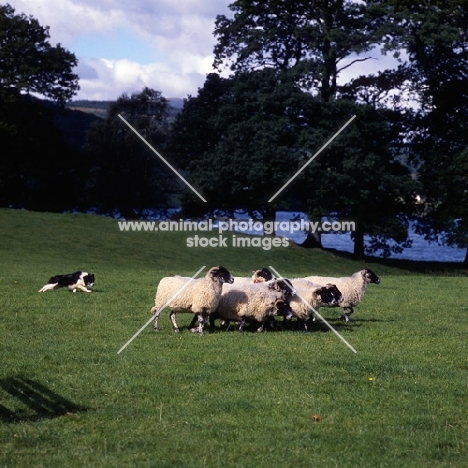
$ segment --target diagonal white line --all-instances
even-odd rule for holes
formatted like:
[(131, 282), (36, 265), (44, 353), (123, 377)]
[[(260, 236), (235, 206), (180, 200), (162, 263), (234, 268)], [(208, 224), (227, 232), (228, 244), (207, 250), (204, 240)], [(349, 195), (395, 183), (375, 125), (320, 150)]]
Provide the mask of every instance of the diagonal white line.
[(177, 171), (164, 157), (145, 140), (143, 136), (141, 136), (137, 130), (122, 116), (119, 113), (118, 116), (137, 136), (157, 155), (176, 175), (196, 194), (203, 202), (207, 202), (197, 190)]
[[(343, 337), (333, 328), (329, 322), (324, 319), (312, 305), (311, 305), (302, 297), (296, 291), (296, 295), (322, 320), (348, 347), (355, 353), (357, 353), (357, 352), (353, 346)], [(268, 266), (279, 279), (284, 279), (281, 274), (279, 274), (272, 266)]]
[(303, 166), (280, 188), (268, 201), (270, 204), (295, 178), (318, 156), (345, 128), (355, 119), (356, 115), (355, 114), (346, 124), (327, 141), (327, 143), (322, 146)]
[[(188, 286), (189, 283), (194, 280), (199, 273), (204, 269), (206, 268), (206, 266), (202, 266), (189, 280), (189, 281), (182, 286), (157, 312), (161, 311)], [(154, 317), (150, 317), (152, 318), (136, 332), (133, 336), (117, 353), (118, 355), (149, 325), (154, 319)]]

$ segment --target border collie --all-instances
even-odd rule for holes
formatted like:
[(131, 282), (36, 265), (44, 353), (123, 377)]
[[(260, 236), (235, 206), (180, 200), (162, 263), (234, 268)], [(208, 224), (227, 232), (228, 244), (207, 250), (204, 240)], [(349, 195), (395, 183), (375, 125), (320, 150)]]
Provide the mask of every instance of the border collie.
[(91, 292), (91, 290), (86, 287), (93, 287), (95, 280), (94, 274), (89, 274), (83, 271), (78, 271), (72, 274), (58, 275), (50, 278), (47, 284), (41, 288), (38, 292), (44, 292), (50, 290), (58, 289), (63, 287), (67, 287), (74, 292), (78, 289), (84, 292)]

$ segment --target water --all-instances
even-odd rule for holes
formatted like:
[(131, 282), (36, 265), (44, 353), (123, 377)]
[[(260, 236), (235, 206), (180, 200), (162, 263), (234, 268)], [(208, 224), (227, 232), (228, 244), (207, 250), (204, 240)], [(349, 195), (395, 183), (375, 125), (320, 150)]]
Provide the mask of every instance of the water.
[[(466, 255), (466, 249), (452, 247), (442, 246), (426, 241), (422, 236), (415, 233), (413, 229), (413, 225), (410, 225), (409, 236), (413, 242), (411, 248), (405, 249), (399, 254), (393, 254), (388, 258), (422, 261), (457, 262), (463, 262)], [(322, 234), (322, 244), (324, 248), (330, 248), (345, 252), (353, 252), (353, 243), (349, 231), (348, 233)], [(308, 219), (305, 213), (277, 212), (276, 217), (276, 221), (289, 221), (293, 218), (300, 217)], [(276, 235), (284, 235), (292, 240), (296, 243), (301, 244), (306, 238), (305, 232), (298, 232), (291, 236), (289, 233), (277, 232)]]

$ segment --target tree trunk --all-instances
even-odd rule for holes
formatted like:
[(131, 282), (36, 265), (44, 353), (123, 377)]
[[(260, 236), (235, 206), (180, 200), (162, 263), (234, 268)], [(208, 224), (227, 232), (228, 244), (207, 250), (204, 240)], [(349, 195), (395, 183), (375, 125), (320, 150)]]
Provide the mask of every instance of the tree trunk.
[(352, 234), (352, 237), (354, 241), (354, 253), (353, 251), (354, 256), (358, 258), (362, 258), (365, 256), (364, 249), (364, 233), (362, 229), (357, 224), (356, 229)]

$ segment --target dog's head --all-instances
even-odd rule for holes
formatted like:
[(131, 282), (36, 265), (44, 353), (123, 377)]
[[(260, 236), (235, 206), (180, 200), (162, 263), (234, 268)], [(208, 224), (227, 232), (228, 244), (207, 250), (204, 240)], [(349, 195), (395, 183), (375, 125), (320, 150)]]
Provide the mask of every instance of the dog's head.
[(95, 282), (95, 278), (94, 274), (86, 274), (83, 278), (83, 280), (86, 286), (93, 287)]

